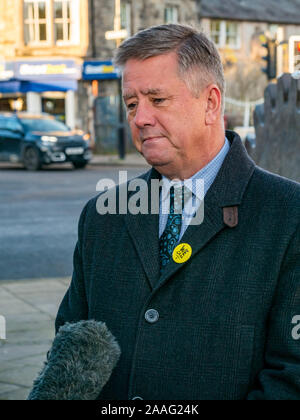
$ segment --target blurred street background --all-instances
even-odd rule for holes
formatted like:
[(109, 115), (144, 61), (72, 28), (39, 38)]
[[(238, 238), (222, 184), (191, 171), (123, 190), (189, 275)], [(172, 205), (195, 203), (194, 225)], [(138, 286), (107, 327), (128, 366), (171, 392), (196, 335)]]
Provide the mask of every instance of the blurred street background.
[[(113, 65), (114, 52), (122, 41), (142, 29), (164, 23), (185, 23), (203, 30), (217, 45), (223, 61), (227, 86), (224, 122), (226, 127), (239, 133), (249, 153), (258, 164), (275, 173), (300, 181), (299, 147), (300, 131), (299, 115), (300, 102), (300, 0), (135, 0), (0, 0), (0, 400), (26, 398), (54, 337), (54, 323), (56, 312), (70, 281), (72, 273), (72, 257), (77, 238), (77, 226), (80, 214), (86, 202), (97, 194), (96, 185), (100, 179), (109, 178), (118, 181), (118, 170), (128, 170), (129, 180), (150, 168), (142, 157), (136, 153), (132, 144), (122, 100), (120, 72)], [(282, 94), (286, 104), (294, 89), (298, 89), (297, 104), (290, 103), (283, 113), (277, 105)], [(266, 97), (275, 110), (271, 119), (264, 116), (271, 110), (264, 107)], [(51, 124), (60, 128), (57, 132), (49, 128)], [(284, 136), (279, 132), (285, 127)]]
[[(96, 187), (98, 180), (108, 178), (118, 182), (118, 167), (90, 165), (82, 175), (82, 171), (75, 171), (65, 163), (64, 167), (59, 166), (48, 168), (40, 172), (39, 176), (32, 172), (26, 172), (21, 168), (11, 165), (5, 168), (0, 168), (0, 187), (1, 191), (0, 210), (0, 256), (0, 285), (2, 280), (15, 280), (20, 279), (66, 277), (72, 273), (72, 255), (76, 243), (78, 218), (86, 202), (97, 194)], [(142, 168), (128, 168), (128, 175), (129, 179), (146, 171)]]
[(32, 384), (44, 362), (54, 336), (54, 322), (58, 307), (69, 285), (72, 271), (72, 261), (74, 248), (77, 240), (77, 228), (79, 216), (86, 202), (97, 194), (96, 186), (99, 179), (108, 178), (118, 181), (119, 170), (128, 170), (128, 180), (144, 172), (148, 167), (140, 156), (134, 155), (125, 158), (126, 167), (117, 157), (99, 156), (92, 161), (84, 171), (75, 171), (70, 164), (55, 165), (37, 173), (24, 171), (21, 165), (3, 163), (0, 167), (0, 187), (1, 193), (0, 208), (0, 314), (6, 318), (6, 340), (0, 340), (0, 400), (23, 400), (27, 398)]

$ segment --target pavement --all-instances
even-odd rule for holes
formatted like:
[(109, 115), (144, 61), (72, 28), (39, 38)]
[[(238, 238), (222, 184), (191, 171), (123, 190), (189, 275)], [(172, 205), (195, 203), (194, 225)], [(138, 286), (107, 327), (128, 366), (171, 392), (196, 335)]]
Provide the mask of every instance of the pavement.
[(59, 278), (51, 279), (42, 279), (10, 281), (0, 283), (0, 315), (5, 316), (6, 326), (6, 340), (0, 340), (0, 400), (26, 400), (35, 379), (42, 368), (48, 351), (53, 341), (55, 332), (54, 327), (54, 322), (59, 305), (70, 283), (70, 278)]
[(149, 166), (143, 156), (137, 153), (130, 153), (125, 155), (124, 159), (119, 159), (121, 158), (117, 155), (98, 155), (94, 154), (93, 157), (89, 163), (91, 165), (101, 165), (116, 166), (137, 167), (144, 166), (142, 167)]
[[(103, 167), (111, 167), (138, 168), (142, 167), (148, 169), (151, 167), (146, 161), (143, 156), (136, 152), (134, 153), (127, 153), (122, 160), (117, 154), (106, 154), (108, 155), (102, 154), (93, 154), (93, 156), (88, 165)], [(13, 166), (15, 168), (23, 168), (23, 165), (21, 163), (1, 162), (1, 168), (8, 168)], [(49, 168), (59, 168), (70, 163), (69, 162), (61, 164), (51, 164)], [(48, 168), (45, 165), (44, 168)]]

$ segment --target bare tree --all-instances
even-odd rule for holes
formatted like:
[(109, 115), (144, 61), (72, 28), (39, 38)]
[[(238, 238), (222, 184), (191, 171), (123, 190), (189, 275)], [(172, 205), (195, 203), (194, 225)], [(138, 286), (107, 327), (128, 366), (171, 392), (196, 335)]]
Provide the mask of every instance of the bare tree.
[(263, 97), (264, 91), (267, 85), (267, 80), (261, 69), (261, 63), (255, 62), (250, 58), (246, 58), (238, 61), (235, 65), (226, 71), (227, 92), (227, 96), (238, 100), (245, 101), (254, 101)]

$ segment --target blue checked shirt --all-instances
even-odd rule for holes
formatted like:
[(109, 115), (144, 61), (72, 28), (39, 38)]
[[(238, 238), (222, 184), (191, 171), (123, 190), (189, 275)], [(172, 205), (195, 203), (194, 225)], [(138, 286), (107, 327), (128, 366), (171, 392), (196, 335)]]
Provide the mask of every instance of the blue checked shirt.
[[(203, 168), (189, 179), (184, 181), (184, 185), (193, 192), (194, 196), (189, 199), (185, 204), (182, 214), (182, 223), (179, 241), (180, 241), (192, 219), (201, 202), (204, 198), (208, 190), (214, 181), (230, 148), (229, 140), (225, 137), (225, 142), (223, 147), (213, 160), (211, 161)], [(166, 177), (162, 175), (162, 189), (160, 197), (159, 231), (159, 236), (160, 238), (166, 226), (168, 218), (170, 199), (170, 188), (172, 185), (177, 186), (183, 185), (183, 181), (176, 181), (178, 182), (171, 181)]]

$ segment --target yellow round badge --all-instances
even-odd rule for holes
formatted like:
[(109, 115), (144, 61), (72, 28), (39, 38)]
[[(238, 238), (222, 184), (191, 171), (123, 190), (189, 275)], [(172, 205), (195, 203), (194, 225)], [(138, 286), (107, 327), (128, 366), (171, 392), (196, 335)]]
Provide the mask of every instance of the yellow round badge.
[(174, 262), (178, 263), (179, 264), (186, 262), (191, 257), (192, 253), (192, 249), (190, 245), (186, 243), (182, 243), (175, 247), (175, 248), (172, 255)]

